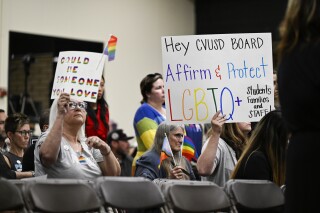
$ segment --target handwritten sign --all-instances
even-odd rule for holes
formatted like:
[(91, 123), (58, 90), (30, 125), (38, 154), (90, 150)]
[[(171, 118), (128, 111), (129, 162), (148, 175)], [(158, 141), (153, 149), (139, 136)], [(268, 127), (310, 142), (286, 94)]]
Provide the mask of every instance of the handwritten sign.
[(103, 69), (104, 63), (100, 63), (102, 56), (105, 60), (105, 56), (100, 53), (87, 52), (75, 51), (67, 51), (65, 52), (60, 52), (59, 54), (51, 96), (51, 100), (52, 99), (58, 98), (62, 92), (69, 93), (72, 99), (91, 102), (96, 102), (99, 87)]
[(163, 74), (165, 85), (165, 99), (167, 118), (167, 122), (192, 124), (197, 123), (210, 123), (212, 116), (219, 110), (227, 116), (229, 122), (259, 121), (263, 116), (274, 108), (273, 66), (272, 57), (272, 46), (271, 33), (256, 33), (252, 34), (226, 34), (204, 35), (180, 36), (170, 36), (162, 37), (162, 48)]

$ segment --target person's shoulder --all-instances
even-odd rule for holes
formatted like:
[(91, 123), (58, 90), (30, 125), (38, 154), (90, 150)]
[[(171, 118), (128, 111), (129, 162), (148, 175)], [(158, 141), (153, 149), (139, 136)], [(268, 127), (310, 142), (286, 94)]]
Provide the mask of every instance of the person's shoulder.
[(154, 119), (152, 118), (156, 117), (156, 113), (154, 109), (147, 104), (145, 103), (141, 105), (137, 110), (135, 114), (134, 119), (135, 121), (139, 121), (144, 118), (146, 117), (149, 118)]
[(225, 140), (221, 138), (219, 138), (218, 147), (221, 148), (227, 148), (229, 146)]
[(152, 111), (152, 107), (150, 106), (148, 105), (150, 104), (144, 103), (140, 105), (136, 112), (136, 113), (140, 113), (145, 112)]
[(137, 163), (140, 162), (140, 163), (147, 162), (151, 162), (159, 160), (160, 156), (160, 155), (156, 153), (157, 152), (150, 150), (152, 151), (148, 151), (144, 153), (141, 157), (137, 159)]
[(250, 155), (250, 158), (256, 160), (258, 159), (265, 160), (267, 159), (267, 157), (264, 152), (263, 152), (259, 150), (255, 150), (257, 151), (253, 151)]

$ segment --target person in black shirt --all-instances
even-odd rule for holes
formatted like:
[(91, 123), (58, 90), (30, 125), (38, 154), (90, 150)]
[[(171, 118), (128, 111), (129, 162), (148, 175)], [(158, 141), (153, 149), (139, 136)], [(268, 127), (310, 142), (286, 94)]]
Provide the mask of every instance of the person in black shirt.
[(254, 129), (246, 147), (243, 152), (238, 161), (230, 177), (232, 179), (252, 179), (269, 180), (275, 182), (279, 187), (285, 184), (285, 173), (286, 155), (289, 136), (289, 132), (283, 119), (280, 111), (274, 110), (265, 115), (257, 124), (256, 128)]
[(118, 160), (120, 164), (121, 168), (121, 172), (120, 176), (131, 176), (132, 168), (132, 162), (133, 158), (129, 155), (129, 150), (130, 146), (129, 141), (130, 140), (134, 138), (133, 136), (128, 137), (123, 131), (122, 129), (118, 129), (112, 131), (108, 134), (107, 141), (112, 151)]
[(317, 102), (320, 91), (320, 74), (319, 70), (320, 64), (320, 0), (289, 0), (285, 15), (279, 27), (280, 37), (277, 48), (278, 60), (278, 84), (280, 104), (283, 115), (289, 129), (292, 133), (288, 148), (286, 173), (285, 208), (285, 212), (291, 213), (302, 212), (319, 212), (318, 197), (314, 194), (320, 190), (320, 182), (315, 179), (315, 172), (320, 162), (319, 154), (320, 144), (320, 111)]

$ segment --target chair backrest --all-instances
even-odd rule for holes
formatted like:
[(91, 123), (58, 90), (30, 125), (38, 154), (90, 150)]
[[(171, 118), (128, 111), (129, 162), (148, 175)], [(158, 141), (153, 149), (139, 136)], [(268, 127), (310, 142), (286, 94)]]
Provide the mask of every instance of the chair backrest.
[(188, 212), (192, 213), (199, 212), (208, 212), (225, 211), (229, 211), (231, 207), (231, 203), (227, 195), (221, 186), (220, 187), (212, 182), (207, 181), (171, 180), (166, 181), (162, 180), (161, 184), (161, 188), (166, 198), (167, 203), (169, 208), (175, 212)]
[(229, 196), (232, 203), (235, 208), (240, 212), (246, 211), (247, 212), (253, 211), (256, 212), (279, 212), (283, 211), (284, 204), (285, 200), (284, 201), (284, 196), (279, 186), (274, 183), (274, 182), (266, 180), (254, 180), (232, 179), (227, 181), (224, 187), (225, 190)]
[(141, 177), (100, 177), (96, 179), (96, 183), (97, 191), (99, 191), (103, 205), (107, 208), (111, 207), (111, 208), (119, 210), (144, 210), (160, 208), (165, 205), (165, 201), (164, 197), (159, 188), (156, 184), (148, 179)]
[(30, 181), (34, 181), (40, 179), (47, 179), (47, 175), (42, 176), (34, 177), (19, 179), (9, 179), (10, 182), (17, 186), (20, 190), (21, 191), (23, 191), (23, 188), (26, 182)]
[(37, 179), (37, 180), (25, 182), (23, 190), (23, 193), (27, 207), (31, 212), (35, 211), (48, 212), (57, 212), (55, 213), (64, 212), (81, 212), (96, 211), (100, 211), (101, 205), (100, 200), (92, 185), (89, 181), (73, 179)]
[(6, 179), (0, 178), (0, 212), (4, 211), (19, 210), (23, 210), (24, 208), (24, 203), (23, 198), (21, 192), (17, 186)]
[(283, 193), (284, 194), (285, 194), (286, 186), (284, 183), (280, 188)]

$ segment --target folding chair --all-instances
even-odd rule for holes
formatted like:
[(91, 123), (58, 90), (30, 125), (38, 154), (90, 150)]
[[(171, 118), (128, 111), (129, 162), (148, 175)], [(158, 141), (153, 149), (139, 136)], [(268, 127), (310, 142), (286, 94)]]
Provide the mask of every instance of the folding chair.
[(96, 187), (101, 197), (104, 207), (107, 212), (110, 208), (115, 212), (122, 212), (126, 211), (127, 212), (164, 212), (165, 201), (164, 197), (159, 188), (156, 184), (148, 179), (141, 177), (100, 177), (96, 179)]
[(47, 175), (42, 176), (34, 177), (19, 179), (9, 179), (10, 182), (17, 186), (20, 190), (21, 191), (23, 191), (23, 188), (26, 182), (29, 181), (34, 181), (40, 179), (47, 179)]
[(49, 179), (45, 180), (37, 179), (39, 180), (29, 181), (25, 182), (23, 189), (23, 193), (27, 207), (30, 212), (53, 212), (57, 213), (62, 212), (66, 213), (68, 212), (72, 213), (81, 212), (99, 212), (101, 207), (100, 200), (97, 194), (92, 185), (89, 181), (73, 179)]
[(286, 186), (284, 183), (280, 188), (283, 193), (284, 194), (285, 194)]
[(227, 195), (222, 188), (212, 182), (206, 181), (175, 180), (166, 180), (168, 181), (161, 180), (161, 189), (165, 195), (168, 206), (171, 211), (178, 212), (191, 213), (204, 212), (208, 212), (229, 211), (231, 207), (231, 203)]
[(23, 199), (21, 192), (17, 186), (16, 186), (8, 180), (6, 179), (0, 178), (0, 212), (5, 211), (17, 211), (24, 212), (25, 210), (24, 206), (25, 207)]
[(229, 196), (232, 203), (234, 212), (269, 212), (267, 213), (276, 212), (282, 212), (284, 207), (284, 196), (279, 186), (278, 186), (273, 182), (266, 180), (254, 180), (232, 179), (227, 181), (224, 187), (225, 191)]

